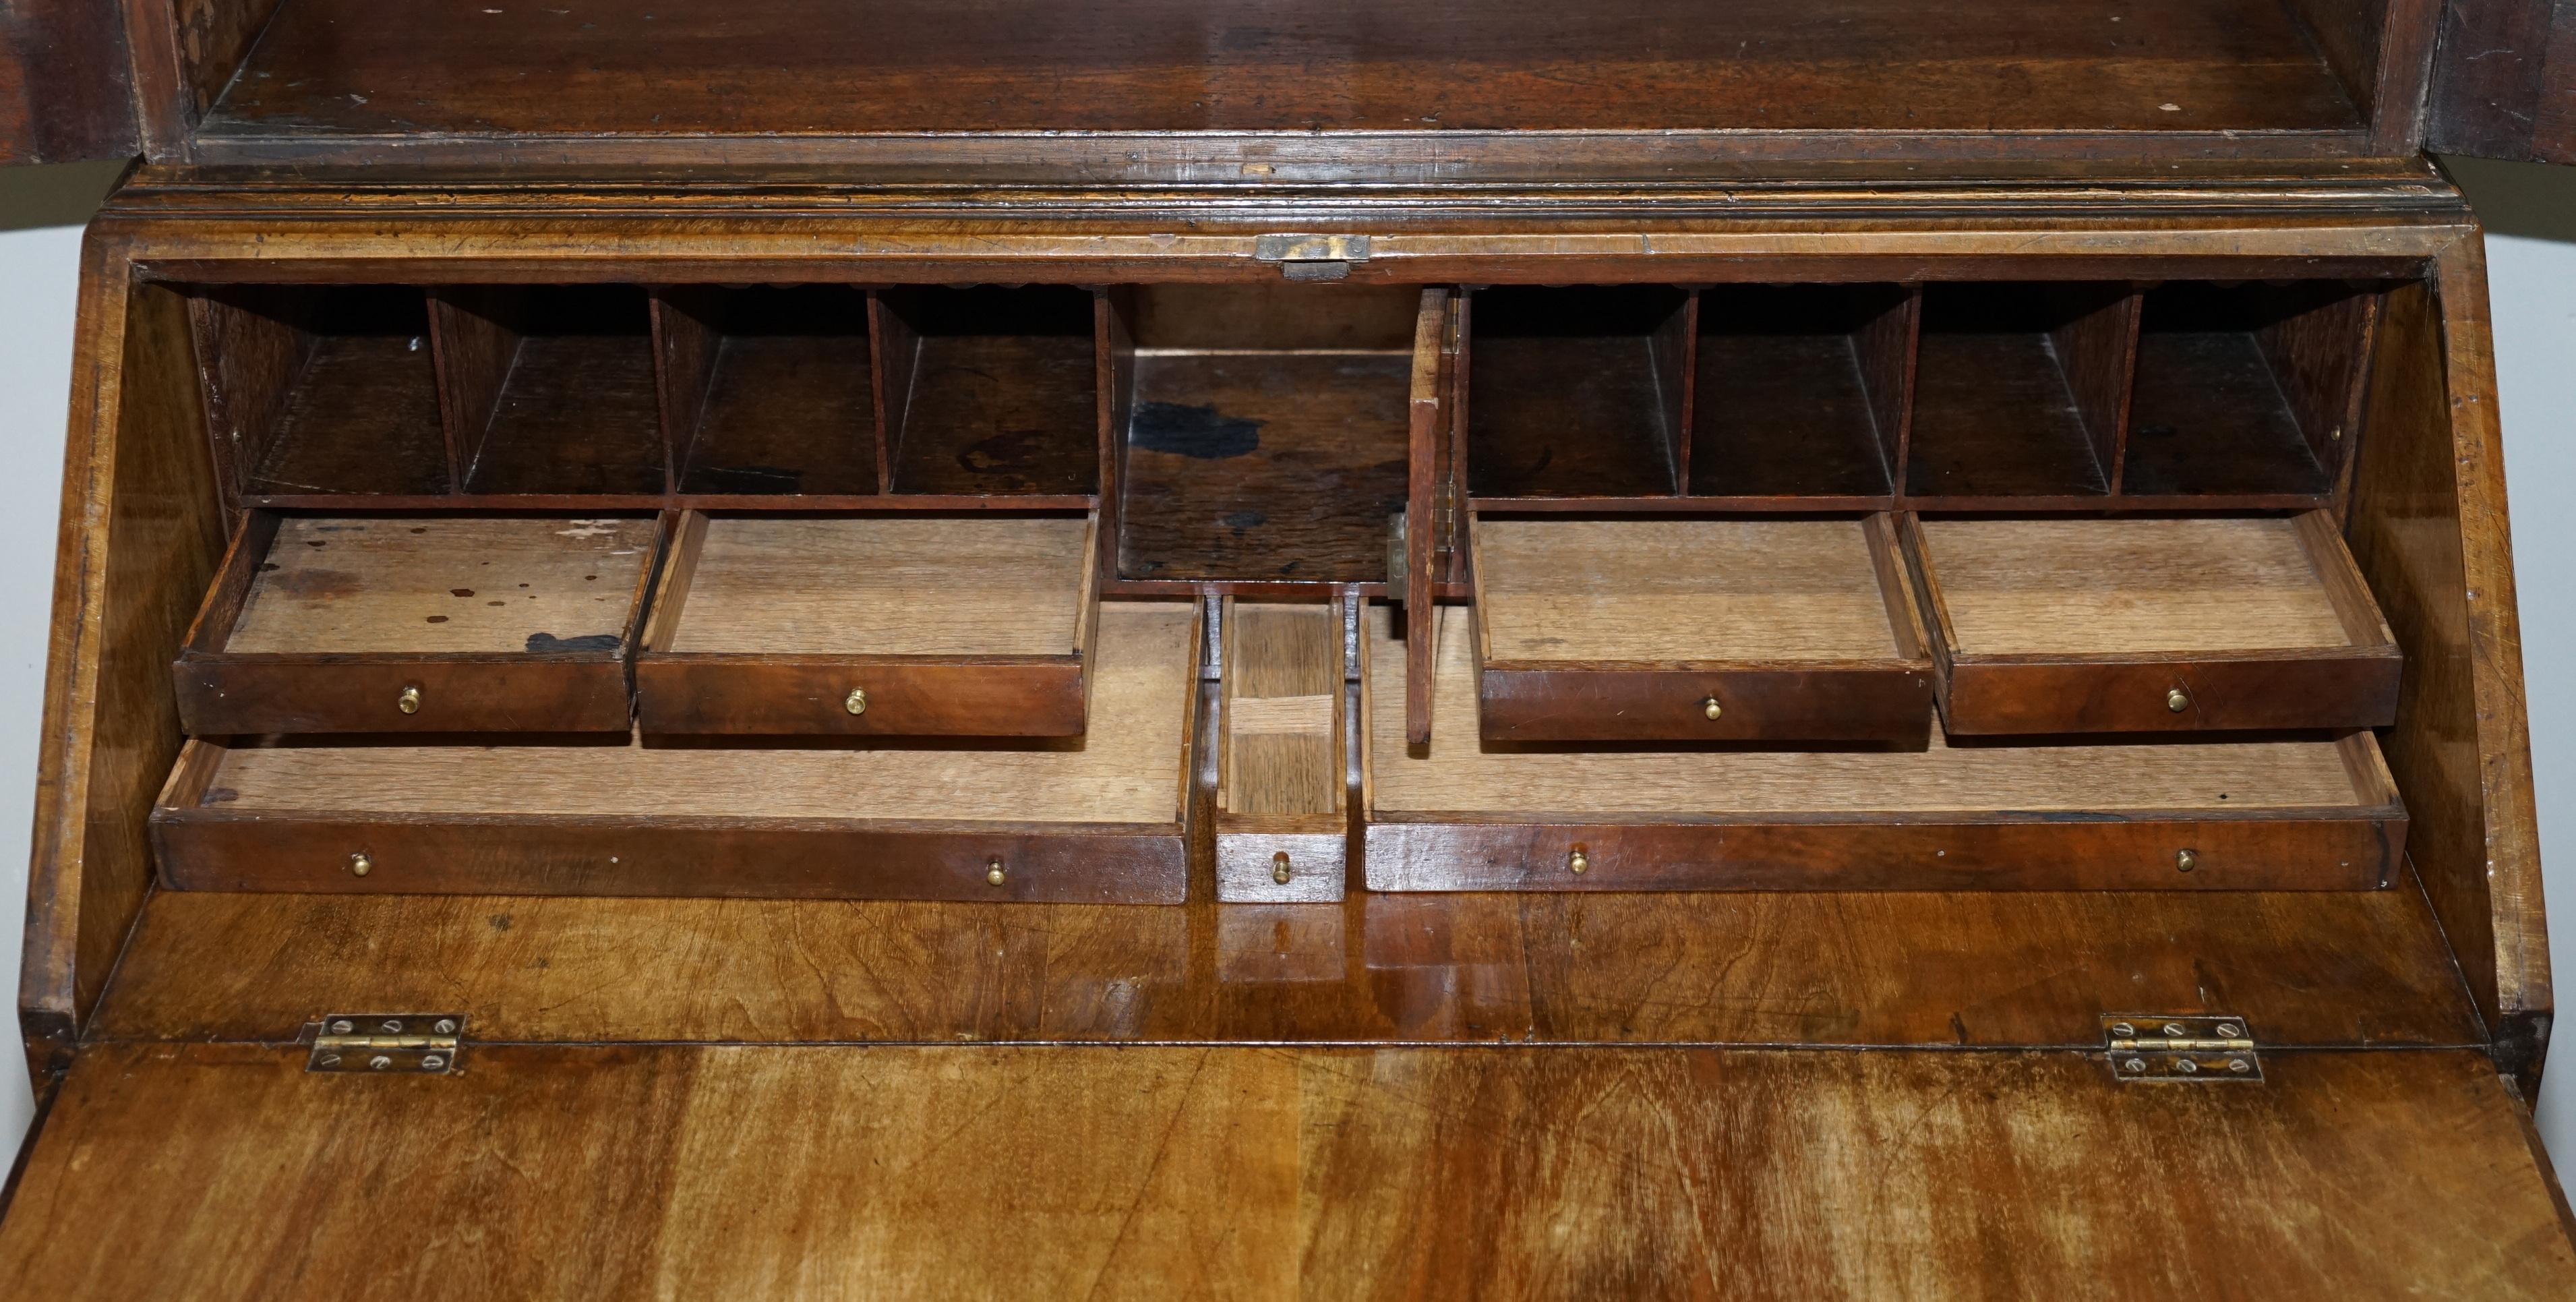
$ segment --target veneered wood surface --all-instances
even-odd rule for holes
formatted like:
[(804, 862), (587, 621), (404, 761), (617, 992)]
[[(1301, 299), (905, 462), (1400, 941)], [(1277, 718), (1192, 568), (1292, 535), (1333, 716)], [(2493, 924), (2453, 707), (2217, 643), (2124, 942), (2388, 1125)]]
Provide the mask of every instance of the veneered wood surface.
[(1130, 579), (1248, 579), (1320, 582), (1383, 582), (1387, 518), (1404, 506), (1407, 381), (1412, 358), (1405, 351), (1249, 351), (1144, 353), (1135, 358), (1133, 405), (1127, 426), (1114, 434), (1124, 441), (1125, 475), (1119, 573)]
[(2441, 33), (2422, 131), (2428, 149), (2511, 160), (2576, 163), (2576, 9), (2563, 0), (2447, 0), (2441, 11)]
[(1484, 6), (1471, 14), (1417, 0), (1390, 8), (1283, 11), (1249, 0), (1086, 9), (1004, 2), (961, 22), (955, 10), (913, 2), (858, 15), (825, 3), (769, 4), (749, 13), (705, 0), (589, 15), (447, 3), (393, 14), (343, 0), (289, 0), (205, 128), (210, 136), (803, 134), (945, 131), (1418, 131), (1499, 129), (2308, 130), (2357, 127), (2361, 119), (2336, 75), (2284, 9), (2201, 2), (2134, 8), (2002, 0), (1930, 10), (1878, 0), (1738, 5), (1717, 13), (1664, 0), (1630, 0), (1581, 14), (1531, 2)]
[(1486, 655), (1494, 661), (1657, 662), (1893, 660), (1898, 657), (1884, 591), (1871, 559), (1866, 522), (1851, 520), (1547, 520), (1479, 518), (1475, 525), (1480, 631)]
[(1079, 651), (1091, 524), (1083, 517), (718, 517), (710, 519), (669, 647), (671, 652), (869, 655), (1072, 655)]
[(2404, 876), (2393, 890), (2362, 892), (2129, 892), (1358, 894), (1332, 906), (1216, 905), (1204, 892), (1182, 909), (1015, 903), (158, 892), (148, 902), (94, 1026), (105, 1039), (285, 1039), (320, 1010), (379, 1006), (462, 1011), (485, 1039), (545, 1041), (1485, 1041), (2013, 1046), (2098, 1044), (2104, 1009), (2226, 1012), (2248, 1018), (2268, 1045), (2477, 1045), (2484, 1034), (2421, 891)]
[(194, 1298), (271, 1297), (281, 1290), (406, 1299), (566, 1294), (807, 1297), (926, 1292), (1033, 1296), (1494, 1297), (1517, 1296), (2274, 1296), (2559, 1298), (2576, 1292), (2576, 1252), (2517, 1105), (2474, 1052), (2272, 1054), (2263, 1087), (2120, 1087), (2096, 1054), (1383, 1048), (467, 1048), (463, 1070), (444, 1078), (306, 1075), (300, 1048), (108, 1046), (76, 1066), (35, 1148), (0, 1240), (0, 1270), (46, 1297), (130, 1298), (185, 1279)]
[(284, 518), (222, 651), (237, 653), (408, 652), (552, 652), (576, 641), (610, 652), (625, 644), (641, 573), (652, 560), (657, 524), (652, 518), (474, 517), (295, 517)]
[(1342, 808), (1345, 776), (1342, 751), (1343, 627), (1338, 603), (1263, 603), (1228, 600), (1225, 606), (1222, 769), (1217, 799), (1223, 813), (1254, 815), (1307, 814), (1337, 815)]
[(1403, 682), (1405, 644), (1389, 639), (1382, 607), (1365, 622), (1372, 689), (1369, 752), (1377, 813), (1469, 812), (1568, 815), (1868, 810), (1911, 813), (2007, 810), (2208, 810), (2355, 808), (2366, 803), (2332, 741), (2298, 741), (2174, 744), (1949, 747), (1936, 732), (1929, 750), (1538, 751), (1479, 745), (1467, 722), (1476, 716), (1476, 680), (1466, 608), (1445, 608), (1436, 686), (1438, 727), (1427, 751), (1417, 756), (1406, 743), (1393, 693)]
[(138, 151), (141, 141), (122, 6), (105, 0), (26, 0), (12, 5), (0, 26), (0, 164), (60, 163), (130, 156)]
[(1919, 526), (1960, 656), (2185, 652), (2344, 647), (2352, 644), (2293, 520), (2286, 517), (2146, 520), (1923, 520)]

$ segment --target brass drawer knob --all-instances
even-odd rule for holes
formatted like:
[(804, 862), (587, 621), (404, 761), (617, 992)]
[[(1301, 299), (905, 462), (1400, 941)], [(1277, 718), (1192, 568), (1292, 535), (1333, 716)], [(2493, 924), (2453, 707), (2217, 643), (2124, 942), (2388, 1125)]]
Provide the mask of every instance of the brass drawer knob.
[(2165, 699), (2168, 710), (2175, 713), (2182, 713), (2190, 707), (2191, 699), (2180, 687), (2169, 689)]
[(363, 851), (352, 853), (348, 859), (348, 870), (353, 876), (363, 878), (371, 872), (373, 866), (370, 856)]
[(1577, 847), (1569, 854), (1568, 867), (1571, 872), (1578, 875), (1586, 873), (1590, 865), (1588, 855), (1583, 848)]
[(1271, 877), (1275, 884), (1285, 885), (1291, 880), (1291, 866), (1289, 854), (1284, 850), (1273, 853)]
[(1712, 722), (1722, 718), (1723, 710), (1721, 703), (1715, 696), (1711, 695), (1705, 699), (1702, 705), (1704, 716)]
[(845, 698), (843, 704), (847, 713), (853, 716), (863, 715), (867, 708), (867, 698), (864, 688), (853, 688)]
[(1006, 879), (1006, 875), (1002, 859), (997, 856), (989, 859), (985, 879), (988, 885), (998, 887), (1003, 885)]
[(2175, 858), (2176, 867), (2179, 871), (2189, 873), (2197, 867), (2197, 855), (2195, 850), (2186, 848), (2178, 851)]
[(403, 687), (397, 699), (397, 707), (400, 712), (406, 715), (416, 714), (420, 709), (422, 701), (422, 693), (417, 685)]

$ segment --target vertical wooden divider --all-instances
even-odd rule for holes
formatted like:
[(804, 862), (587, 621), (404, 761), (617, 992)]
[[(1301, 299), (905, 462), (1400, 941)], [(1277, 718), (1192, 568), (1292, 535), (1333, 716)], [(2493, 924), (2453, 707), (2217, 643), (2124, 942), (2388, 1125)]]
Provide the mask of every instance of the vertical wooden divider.
[(2075, 317), (2051, 332), (2051, 338), (2085, 433), (2101, 465), (2107, 494), (2121, 493), (2143, 295), (2132, 285), (2125, 293)]
[(1123, 535), (1123, 490), (1126, 462), (1126, 433), (1132, 414), (1135, 363), (1133, 287), (1097, 288), (1094, 307), (1099, 470), (1097, 502), (1099, 582), (1104, 585), (1117, 580)]
[(320, 291), (287, 287), (231, 287), (188, 294), (187, 315), (198, 362), (199, 394), (209, 435), (217, 485), (228, 507), (236, 506), (244, 486), (266, 453), (294, 385), (316, 351), (316, 335), (292, 322), (293, 309), (318, 298)]
[(1671, 493), (1677, 496), (1689, 493), (1699, 293), (1697, 287), (1686, 288), (1684, 302), (1653, 334), (1651, 344), (1657, 383), (1663, 403), (1668, 470), (1672, 477)]
[(893, 478), (919, 354), (919, 335), (895, 305), (895, 295), (871, 290), (868, 295), (871, 362), (875, 369), (872, 380), (876, 409), (878, 492), (888, 495), (894, 491)]
[(1433, 677), (1436, 661), (1438, 579), (1435, 575), (1443, 490), (1451, 470), (1443, 415), (1444, 381), (1450, 376), (1455, 320), (1449, 311), (1450, 293), (1445, 287), (1424, 289), (1415, 330), (1410, 399), (1406, 557), (1406, 725), (1409, 744), (1426, 745), (1431, 734)]
[(429, 299), (430, 337), (448, 460), (450, 494), (464, 494), (518, 352), (522, 336), (506, 319), (517, 293), (508, 287), (460, 286), (435, 289)]
[(2271, 369), (2304, 440), (2327, 475), (2337, 502), (2347, 498), (2368, 381), (2368, 360), (2373, 353), (2384, 292), (2359, 292), (2334, 300), (2259, 328), (2255, 333), (2257, 345)]
[(1901, 502), (1906, 495), (1923, 300), (1921, 283), (1902, 284), (1895, 303), (1864, 321), (1854, 333), (1853, 344), (1864, 392), (1882, 452), (1888, 464), (1891, 497)]
[(679, 493), (702, 426), (704, 411), (722, 346), (720, 327), (721, 302), (715, 290), (661, 287), (648, 290), (648, 308), (665, 457), (665, 493)]

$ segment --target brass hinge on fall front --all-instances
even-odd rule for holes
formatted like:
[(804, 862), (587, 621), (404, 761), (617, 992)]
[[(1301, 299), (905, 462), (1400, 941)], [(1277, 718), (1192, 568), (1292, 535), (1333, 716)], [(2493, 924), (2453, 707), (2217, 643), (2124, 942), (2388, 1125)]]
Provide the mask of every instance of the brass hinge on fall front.
[(1371, 238), (1366, 235), (1324, 235), (1266, 234), (1255, 237), (1254, 256), (1258, 261), (1280, 263), (1284, 278), (1294, 281), (1339, 281), (1347, 278), (1352, 263), (1369, 261)]
[(463, 1014), (337, 1014), (324, 1017), (316, 1026), (307, 1068), (310, 1072), (376, 1072), (394, 1074), (444, 1074), (456, 1069), (464, 1020)]
[(1406, 600), (1408, 587), (1408, 517), (1404, 511), (1390, 515), (1387, 557), (1386, 597), (1390, 603), (1402, 604)]
[(2102, 1017), (2109, 1063), (2117, 1080), (2136, 1082), (2214, 1081), (2259, 1081), (2263, 1078), (2257, 1046), (2244, 1019), (2225, 1015), (2183, 1015), (2131, 1014)]

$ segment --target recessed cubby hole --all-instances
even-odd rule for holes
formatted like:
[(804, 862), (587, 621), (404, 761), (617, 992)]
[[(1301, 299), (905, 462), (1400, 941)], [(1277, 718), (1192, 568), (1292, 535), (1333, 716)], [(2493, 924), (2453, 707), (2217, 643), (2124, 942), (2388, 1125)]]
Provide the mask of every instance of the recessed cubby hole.
[(1890, 493), (1909, 381), (1913, 296), (1897, 285), (1724, 285), (1702, 291), (1699, 302), (1689, 491), (1696, 495), (1761, 496), (1882, 496)]
[(667, 488), (646, 297), (640, 288), (625, 285), (455, 287), (439, 290), (435, 304), (441, 368), (458, 461), (468, 493), (497, 495), (660, 494)]
[(344, 286), (222, 286), (199, 289), (192, 302), (216, 450), (238, 490), (252, 496), (358, 493), (437, 494), (449, 491), (449, 476), (423, 290), (408, 286), (348, 285)]
[(1667, 285), (1508, 287), (1479, 290), (1469, 300), (1466, 410), (1470, 493), (1479, 497), (1599, 497), (1671, 495), (1680, 481), (1689, 295)]
[(1389, 517), (1404, 508), (1407, 483), (1408, 402), (1419, 291), (1411, 287), (1281, 283), (1151, 286), (1113, 298), (1112, 357), (1123, 382), (1112, 416), (1122, 445), (1121, 574), (1128, 578), (1353, 582), (1383, 580)]
[(2177, 281), (2144, 294), (2124, 491), (2133, 494), (2320, 494), (2329, 490), (2353, 433), (2359, 375), (2379, 297), (2338, 282), (2228, 285)]
[(2124, 285), (1955, 282), (1925, 286), (1907, 484), (1910, 494), (1973, 497), (2092, 495), (2111, 491), (2120, 414), (2127, 384), (2136, 300)]
[(841, 285), (724, 289), (692, 287), (667, 290), (656, 305), (664, 400), (680, 493), (714, 495), (869, 495), (880, 488), (866, 292)]
[(916, 494), (1087, 494), (1097, 491), (1099, 461), (1094, 296), (1090, 290), (1065, 286), (894, 289), (882, 292), (877, 323), (884, 360), (885, 410), (894, 492)]

